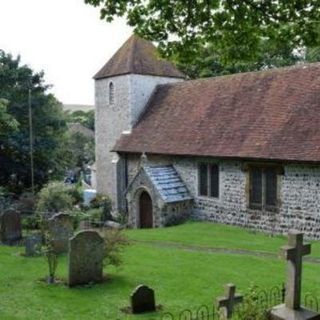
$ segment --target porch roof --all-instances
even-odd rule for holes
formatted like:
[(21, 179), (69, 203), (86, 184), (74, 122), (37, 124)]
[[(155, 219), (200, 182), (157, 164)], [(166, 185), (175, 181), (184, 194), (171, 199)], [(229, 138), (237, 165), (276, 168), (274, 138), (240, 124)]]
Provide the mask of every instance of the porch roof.
[(173, 166), (169, 165), (165, 166), (145, 166), (144, 169), (146, 173), (164, 201), (164, 202), (169, 203), (184, 201), (193, 199), (188, 190), (186, 186)]

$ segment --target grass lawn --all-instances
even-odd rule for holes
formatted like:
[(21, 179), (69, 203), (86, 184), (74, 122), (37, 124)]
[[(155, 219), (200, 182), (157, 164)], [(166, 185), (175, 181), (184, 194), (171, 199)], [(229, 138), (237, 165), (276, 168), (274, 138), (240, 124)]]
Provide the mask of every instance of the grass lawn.
[[(253, 234), (238, 228), (205, 223), (189, 223), (181, 226), (162, 229), (125, 231), (129, 238), (135, 241), (124, 251), (124, 266), (120, 269), (109, 268), (105, 270), (111, 280), (99, 285), (69, 289), (63, 284), (49, 286), (38, 279), (46, 275), (47, 267), (44, 258), (27, 258), (20, 255), (24, 248), (0, 246), (0, 319), (33, 319), (75, 320), (82, 319), (160, 319), (161, 313), (132, 316), (124, 314), (119, 309), (128, 306), (130, 293), (136, 285), (144, 283), (154, 288), (156, 292), (157, 303), (163, 305), (163, 312), (169, 311), (177, 314), (183, 308), (195, 308), (203, 304), (211, 305), (214, 298), (223, 293), (223, 284), (234, 281), (241, 292), (245, 292), (252, 283), (256, 284), (263, 288), (268, 288), (282, 283), (285, 278), (285, 263), (277, 258), (241, 254), (209, 253), (193, 250), (187, 250), (172, 246), (166, 247), (167, 242), (203, 247), (220, 247), (232, 249), (243, 249), (255, 251), (277, 252), (280, 246), (285, 243), (285, 239), (280, 237), (272, 238), (262, 234)], [(319, 274), (320, 264), (305, 263), (303, 291), (312, 293), (320, 297), (320, 281)], [(66, 257), (60, 257), (58, 272), (58, 277), (66, 277), (67, 266)], [(319, 256), (319, 243), (313, 245), (315, 256)], [(163, 243), (163, 246), (155, 245), (154, 241)]]

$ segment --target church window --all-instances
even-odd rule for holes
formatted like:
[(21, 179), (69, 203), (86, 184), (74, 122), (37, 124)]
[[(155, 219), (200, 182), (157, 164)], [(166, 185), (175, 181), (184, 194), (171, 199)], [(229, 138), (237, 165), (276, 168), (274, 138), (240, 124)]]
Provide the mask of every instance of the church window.
[(219, 169), (218, 165), (214, 164), (205, 164), (203, 163), (199, 165), (199, 195), (201, 196), (205, 196), (217, 198), (219, 197)]
[(277, 208), (277, 168), (271, 167), (257, 167), (251, 167), (249, 172), (250, 186), (249, 204), (251, 209), (256, 209), (260, 210), (264, 209), (270, 211), (272, 211)]
[(114, 99), (115, 99), (114, 95), (115, 87), (114, 89), (114, 84), (115, 83), (111, 82), (109, 84), (109, 104), (112, 105), (114, 104)]

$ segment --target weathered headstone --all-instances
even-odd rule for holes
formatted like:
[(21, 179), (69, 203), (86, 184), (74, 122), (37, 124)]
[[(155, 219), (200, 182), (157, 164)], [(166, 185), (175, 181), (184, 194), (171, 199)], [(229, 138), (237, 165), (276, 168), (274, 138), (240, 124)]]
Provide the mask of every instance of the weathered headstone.
[(90, 230), (78, 232), (74, 237), (70, 239), (69, 246), (69, 268), (68, 283), (70, 287), (77, 285), (93, 283), (98, 283), (103, 281), (103, 269), (104, 247), (104, 243), (103, 239), (98, 232)]
[(21, 216), (20, 213), (12, 209), (8, 209), (1, 215), (0, 216), (0, 239), (3, 243), (10, 244), (14, 244), (14, 243), (22, 238)]
[(69, 244), (69, 240), (73, 235), (73, 227), (72, 218), (67, 214), (61, 213), (53, 215), (48, 221), (48, 229), (50, 238), (50, 242), (53, 250), (57, 253), (63, 253), (68, 251)]
[(40, 234), (33, 234), (28, 236), (27, 236), (25, 240), (25, 255), (29, 257), (32, 256), (36, 256), (40, 254), (42, 243), (42, 235)]
[(145, 285), (141, 285), (135, 288), (135, 289), (131, 295), (131, 309), (133, 314), (137, 314), (147, 312), (152, 312), (156, 311), (155, 298), (154, 290)]
[(285, 304), (280, 305), (272, 309), (271, 314), (271, 319), (278, 320), (318, 320), (320, 319), (320, 315), (312, 311), (306, 309), (301, 306), (301, 291), (302, 269), (302, 262), (303, 256), (311, 253), (311, 244), (303, 245), (303, 233), (292, 231), (289, 234), (289, 240), (287, 246), (282, 247), (282, 256), (288, 261), (287, 278), (286, 291)]
[(231, 319), (234, 311), (235, 305), (241, 303), (243, 300), (243, 296), (236, 294), (236, 286), (233, 284), (227, 284), (225, 287), (225, 295), (226, 296), (217, 298), (217, 305), (218, 309), (223, 308), (223, 317), (226, 319)]

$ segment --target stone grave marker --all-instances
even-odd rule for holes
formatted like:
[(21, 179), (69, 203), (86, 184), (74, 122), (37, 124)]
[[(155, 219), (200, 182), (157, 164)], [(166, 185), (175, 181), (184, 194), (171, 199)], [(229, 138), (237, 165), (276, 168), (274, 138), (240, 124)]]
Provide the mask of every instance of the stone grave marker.
[(7, 209), (9, 210), (4, 211), (2, 215), (0, 215), (0, 241), (6, 244), (14, 244), (14, 243), (22, 238), (22, 234), (21, 217), (20, 213), (15, 210), (11, 209)]
[(287, 270), (287, 276), (286, 291), (285, 304), (279, 305), (272, 309), (271, 314), (271, 319), (278, 320), (307, 320), (320, 320), (320, 315), (301, 306), (301, 294), (302, 272), (302, 262), (303, 256), (311, 254), (311, 244), (303, 244), (303, 233), (295, 231), (290, 231), (288, 237), (288, 245), (283, 247), (282, 248), (282, 256), (288, 261)]
[(34, 256), (40, 255), (41, 248), (42, 244), (42, 235), (40, 234), (33, 234), (28, 236), (27, 236), (25, 240), (25, 255), (29, 257)]
[(217, 298), (217, 305), (218, 309), (223, 308), (223, 315), (225, 319), (231, 319), (234, 309), (235, 305), (241, 303), (243, 300), (243, 296), (236, 294), (236, 286), (233, 284), (227, 284), (225, 287), (225, 295), (226, 296)]
[(57, 253), (63, 253), (68, 251), (69, 244), (69, 240), (73, 235), (73, 224), (71, 216), (68, 214), (61, 213), (53, 215), (48, 221), (48, 229), (50, 240), (53, 250)]
[(74, 237), (70, 239), (69, 246), (69, 258), (68, 283), (70, 287), (77, 285), (80, 285), (92, 283), (98, 283), (103, 281), (103, 269), (104, 247), (104, 241), (97, 231), (85, 230), (77, 233)]
[(139, 286), (135, 288), (135, 289), (131, 295), (131, 309), (133, 314), (137, 314), (147, 312), (152, 312), (156, 311), (155, 298), (154, 290), (144, 285), (139, 285)]

